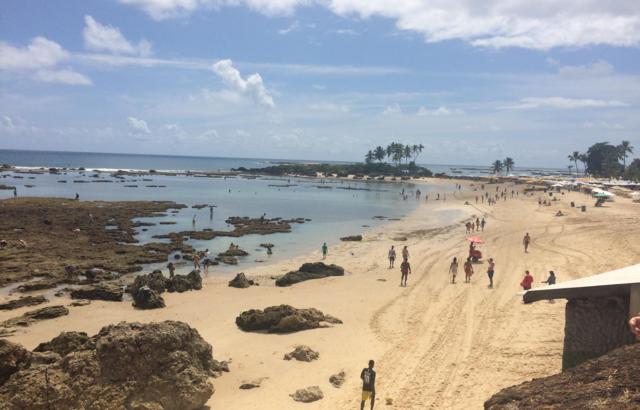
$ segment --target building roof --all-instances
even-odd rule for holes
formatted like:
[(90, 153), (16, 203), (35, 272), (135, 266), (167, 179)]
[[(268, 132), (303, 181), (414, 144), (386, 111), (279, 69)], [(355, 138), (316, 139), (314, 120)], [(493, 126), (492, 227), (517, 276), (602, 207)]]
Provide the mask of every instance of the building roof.
[(583, 278), (560, 283), (554, 285), (533, 289), (524, 293), (523, 297), (524, 303), (529, 303), (541, 300), (558, 299), (567, 299), (593, 297), (603, 297), (617, 295), (624, 295), (629, 293), (631, 285), (636, 284), (640, 284), (640, 263), (620, 269), (588, 277)]

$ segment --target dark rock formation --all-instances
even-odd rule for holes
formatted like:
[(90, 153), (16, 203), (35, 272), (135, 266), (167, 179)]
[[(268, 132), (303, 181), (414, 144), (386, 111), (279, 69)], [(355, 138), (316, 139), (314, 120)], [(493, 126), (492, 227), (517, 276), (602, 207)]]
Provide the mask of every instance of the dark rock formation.
[(228, 286), (238, 288), (247, 288), (253, 285), (254, 285), (254, 281), (246, 278), (245, 274), (241, 272), (237, 274), (235, 278), (230, 281), (229, 282)]
[(16, 373), (17, 371), (30, 365), (31, 357), (31, 353), (20, 345), (8, 341), (4, 339), (0, 339), (0, 385), (4, 384), (12, 374)]
[(29, 292), (34, 291), (54, 288), (58, 285), (58, 281), (53, 279), (41, 279), (43, 280), (38, 280), (25, 283), (17, 287), (17, 291), (22, 292)]
[(133, 294), (132, 292), (133, 301), (132, 305), (137, 308), (142, 309), (152, 309), (161, 308), (165, 307), (164, 299), (160, 296), (158, 292), (146, 286), (142, 286), (144, 287), (138, 288)]
[(340, 372), (331, 376), (330, 375), (329, 381), (332, 385), (332, 386), (336, 388), (340, 388), (344, 383), (345, 381), (346, 375), (344, 371), (340, 371)]
[(38, 296), (27, 296), (16, 299), (0, 304), (0, 310), (11, 310), (27, 306), (32, 306), (44, 303), (48, 301), (44, 296), (40, 295)]
[(314, 402), (323, 398), (324, 397), (322, 392), (318, 386), (311, 386), (304, 389), (298, 389), (295, 393), (290, 395), (293, 399), (295, 401), (306, 403)]
[(235, 248), (233, 249), (229, 249), (224, 252), (218, 254), (218, 257), (222, 258), (225, 257), (236, 257), (247, 256), (250, 254), (249, 253), (239, 248)]
[(202, 279), (198, 270), (193, 270), (187, 275), (176, 275), (168, 282), (167, 289), (168, 292), (176, 292), (181, 293), (190, 290), (198, 290), (202, 289)]
[(271, 243), (261, 243), (260, 246), (261, 247), (268, 249), (270, 249), (274, 247), (275, 245)]
[(34, 350), (34, 352), (54, 352), (61, 356), (65, 356), (69, 353), (78, 349), (82, 346), (90, 341), (89, 336), (83, 332), (75, 332), (63, 332), (48, 342), (40, 343)]
[(340, 240), (343, 241), (362, 241), (363, 238), (362, 235), (353, 235), (351, 236), (341, 237)]
[(284, 360), (290, 360), (294, 359), (299, 361), (310, 362), (319, 358), (319, 353), (313, 350), (309, 347), (304, 345), (297, 345), (293, 351), (284, 355)]
[(64, 315), (68, 315), (69, 311), (66, 307), (59, 305), (54, 306), (50, 306), (26, 312), (21, 316), (6, 320), (0, 324), (0, 327), (28, 326), (35, 321), (51, 319)]
[(327, 326), (326, 323), (337, 324), (342, 322), (338, 319), (313, 308), (305, 309), (297, 309), (288, 305), (275, 306), (267, 307), (264, 311), (252, 309), (241, 313), (236, 319), (236, 325), (245, 331), (265, 331), (275, 333), (286, 333), (318, 328)]
[(130, 293), (134, 296), (141, 288), (146, 287), (154, 291), (158, 294), (163, 293), (167, 288), (169, 284), (170, 280), (164, 276), (160, 270), (154, 270), (152, 273), (141, 275), (136, 276), (132, 285), (131, 286)]
[[(0, 379), (0, 401), (6, 409), (18, 409), (27, 408), (35, 410), (56, 409), (156, 409), (179, 410), (201, 409), (215, 391), (208, 378), (219, 375), (222, 365), (213, 359), (211, 346), (203, 340), (196, 330), (181, 322), (166, 321), (159, 323), (122, 323), (105, 327), (96, 335), (86, 340), (83, 334), (66, 335), (59, 338), (85, 343), (76, 343), (75, 347), (61, 351), (60, 358), (51, 364), (46, 361), (57, 358), (58, 353), (40, 354), (43, 359), (38, 365), (29, 364), (25, 357), (29, 353), (12, 346), (4, 350), (0, 340), (0, 374), (11, 374), (10, 378)], [(5, 365), (4, 356), (12, 358), (13, 365)], [(48, 342), (53, 346), (59, 344), (54, 341)]]
[(305, 263), (296, 271), (289, 272), (276, 280), (276, 286), (284, 287), (308, 280), (324, 278), (330, 276), (344, 276), (344, 269), (341, 267), (333, 264), (327, 265), (322, 262), (318, 262), (316, 263)]
[(72, 289), (70, 295), (72, 299), (85, 299), (94, 300), (117, 301), (122, 301), (123, 295), (123, 287), (112, 284), (99, 284), (97, 285), (87, 285), (76, 289)]
[(493, 410), (504, 409), (525, 409), (529, 410), (540, 409), (576, 410), (589, 409), (615, 409), (627, 410), (640, 408), (640, 344), (636, 344), (617, 349), (598, 358), (587, 361), (579, 365), (552, 376), (540, 378), (501, 390), (484, 403), (484, 408)]
[(232, 256), (219, 256), (214, 259), (225, 264), (232, 265), (236, 265), (238, 264), (238, 260), (236, 257)]

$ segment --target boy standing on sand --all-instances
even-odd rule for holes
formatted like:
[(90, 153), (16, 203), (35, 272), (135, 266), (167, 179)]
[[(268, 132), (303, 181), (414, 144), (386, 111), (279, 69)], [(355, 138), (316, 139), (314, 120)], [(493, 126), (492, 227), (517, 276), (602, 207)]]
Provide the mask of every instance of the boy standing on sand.
[(373, 369), (374, 365), (374, 360), (369, 360), (368, 364), (368, 368), (364, 368), (361, 373), (361, 378), (363, 382), (362, 396), (361, 401), (361, 410), (364, 410), (365, 402), (370, 399), (370, 405), (371, 410), (375, 409), (374, 408), (375, 400), (375, 383), (376, 373)]
[(471, 258), (469, 256), (466, 261), (464, 265), (465, 277), (465, 283), (470, 283), (470, 279), (474, 272), (473, 271), (473, 267), (471, 262)]
[(406, 261), (408, 261), (409, 255), (408, 247), (406, 246), (405, 245), (402, 251), (403, 260)]
[(328, 247), (326, 243), (327, 242), (324, 242), (321, 249), (322, 249), (322, 255), (323, 255), (322, 259), (326, 259), (326, 258), (328, 251)]
[(394, 262), (396, 258), (396, 252), (393, 245), (392, 244), (391, 248), (388, 253), (389, 265), (389, 269), (392, 269), (394, 266)]
[(493, 288), (493, 278), (494, 274), (495, 264), (494, 260), (491, 257), (488, 262), (488, 267), (487, 274), (489, 278), (490, 283), (489, 284), (489, 288)]
[(528, 247), (530, 243), (531, 239), (529, 233), (527, 232), (524, 237), (523, 240), (523, 244), (525, 253), (529, 252), (528, 251)]
[(408, 276), (411, 272), (411, 268), (409, 263), (407, 259), (404, 259), (402, 263), (400, 268), (401, 272), (401, 286), (407, 286), (407, 282)]
[(454, 256), (453, 260), (450, 265), (449, 272), (452, 276), (452, 282), (450, 283), (454, 284), (456, 283), (455, 280), (457, 275), (458, 265), (457, 258), (455, 257)]

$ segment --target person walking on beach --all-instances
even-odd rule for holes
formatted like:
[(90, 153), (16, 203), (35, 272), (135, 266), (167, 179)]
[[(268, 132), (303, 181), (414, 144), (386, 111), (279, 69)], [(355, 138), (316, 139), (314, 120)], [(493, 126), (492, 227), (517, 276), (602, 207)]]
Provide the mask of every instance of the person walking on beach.
[(488, 287), (491, 289), (493, 288), (493, 278), (495, 270), (495, 263), (494, 261), (491, 257), (488, 262), (487, 276), (488, 276), (490, 282)]
[(479, 232), (480, 230), (480, 222), (479, 218), (476, 218), (476, 222), (475, 223), (476, 227), (476, 231)]
[(396, 258), (396, 252), (394, 247), (393, 244), (388, 252), (389, 265), (389, 269), (391, 269), (394, 267), (394, 263)]
[(405, 245), (402, 251), (403, 260), (406, 261), (408, 261), (409, 257), (409, 253), (407, 245), (406, 247)]
[(326, 243), (327, 242), (324, 242), (321, 248), (323, 257), (321, 258), (325, 260), (328, 252), (328, 247)]
[(174, 277), (175, 273), (175, 267), (173, 263), (171, 262), (169, 262), (167, 266), (167, 267), (169, 271), (169, 275), (171, 280)]
[(465, 279), (465, 283), (470, 283), (471, 276), (473, 275), (473, 267), (471, 262), (471, 258), (469, 256), (466, 261), (464, 265)]
[(483, 230), (484, 232), (484, 229), (486, 222), (484, 218), (485, 217), (483, 217), (480, 224), (482, 232)]
[(523, 240), (523, 244), (525, 253), (528, 253), (528, 248), (531, 241), (531, 238), (528, 232), (527, 232), (524, 237)]
[(452, 276), (452, 282), (450, 283), (454, 284), (456, 283), (455, 281), (457, 274), (458, 268), (458, 264), (457, 259), (458, 258), (454, 257), (451, 263), (449, 268), (449, 272)]
[(371, 410), (375, 409), (374, 408), (375, 402), (375, 385), (376, 373), (373, 369), (374, 365), (375, 364), (373, 360), (369, 360), (368, 367), (363, 369), (360, 376), (363, 383), (361, 402), (360, 410), (364, 410), (365, 402), (370, 399), (370, 406)]
[(556, 283), (556, 279), (555, 272), (553, 271), (549, 271), (549, 276), (547, 280), (545, 281), (540, 282), (542, 283), (546, 283), (549, 285), (553, 285)]
[(531, 286), (534, 280), (529, 271), (527, 270), (523, 279), (520, 284), (525, 291), (530, 290), (531, 288)]
[(17, 187), (14, 187), (13, 189), (14, 199), (17, 198)]
[(399, 286), (403, 286), (406, 287), (407, 285), (408, 276), (411, 272), (411, 268), (409, 263), (407, 259), (404, 259), (402, 263), (400, 268), (401, 272), (401, 285)]
[(78, 201), (79, 201), (80, 195), (79, 197), (79, 193), (76, 193), (75, 196), (75, 200)]
[(196, 226), (196, 216), (194, 213), (192, 220), (192, 226), (194, 230)]

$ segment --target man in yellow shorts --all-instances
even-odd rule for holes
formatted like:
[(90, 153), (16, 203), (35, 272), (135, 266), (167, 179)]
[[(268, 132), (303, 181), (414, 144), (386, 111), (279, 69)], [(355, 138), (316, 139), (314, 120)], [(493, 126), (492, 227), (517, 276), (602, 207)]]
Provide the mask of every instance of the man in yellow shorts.
[(370, 399), (371, 410), (373, 410), (375, 402), (375, 383), (376, 373), (373, 369), (374, 365), (374, 361), (369, 359), (368, 368), (363, 369), (361, 373), (361, 378), (363, 382), (363, 386), (361, 406), (361, 410), (364, 410), (365, 402)]

